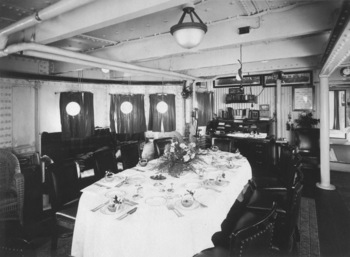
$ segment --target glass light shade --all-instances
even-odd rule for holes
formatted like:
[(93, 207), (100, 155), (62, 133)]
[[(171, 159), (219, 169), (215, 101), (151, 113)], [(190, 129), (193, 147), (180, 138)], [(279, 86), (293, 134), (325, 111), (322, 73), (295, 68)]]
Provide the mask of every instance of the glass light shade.
[(162, 101), (158, 103), (156, 109), (157, 107), (157, 111), (161, 113), (163, 113), (167, 112), (168, 108), (167, 102), (166, 104), (164, 101)]
[(198, 46), (201, 42), (206, 32), (202, 29), (197, 27), (184, 27), (182, 28), (177, 30), (173, 32), (173, 36), (174, 36), (177, 43), (182, 47), (188, 49)]
[(101, 68), (101, 71), (104, 73), (109, 73), (110, 71), (110, 70), (105, 68)]
[(66, 107), (66, 112), (67, 110), (68, 115), (73, 116), (75, 116), (79, 114), (81, 109), (80, 105), (76, 102), (73, 101), (73, 102), (68, 103)]
[(133, 105), (128, 101), (126, 101), (122, 103), (120, 108), (121, 110), (124, 114), (128, 114), (131, 113), (132, 109), (133, 111)]

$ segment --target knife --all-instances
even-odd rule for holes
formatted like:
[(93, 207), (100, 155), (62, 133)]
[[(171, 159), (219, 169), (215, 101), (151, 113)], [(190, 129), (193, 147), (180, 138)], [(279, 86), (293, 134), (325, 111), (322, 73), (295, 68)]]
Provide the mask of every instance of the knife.
[(124, 214), (120, 216), (116, 219), (121, 220), (123, 219), (129, 215), (130, 215), (136, 211), (137, 209), (137, 207), (134, 208), (130, 210)]
[(90, 210), (93, 212), (95, 212), (103, 207), (109, 203), (109, 201), (105, 201), (107, 202), (103, 203), (92, 209)]

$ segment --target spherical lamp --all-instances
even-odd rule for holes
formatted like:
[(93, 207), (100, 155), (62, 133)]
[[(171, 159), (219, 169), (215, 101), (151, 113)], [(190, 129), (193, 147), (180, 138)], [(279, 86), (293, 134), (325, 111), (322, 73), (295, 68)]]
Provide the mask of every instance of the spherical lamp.
[(167, 112), (168, 108), (167, 102), (166, 104), (164, 101), (162, 101), (158, 103), (156, 109), (157, 107), (157, 110), (158, 112), (163, 114)]
[(75, 116), (79, 114), (81, 109), (80, 105), (76, 102), (72, 101), (73, 102), (68, 103), (66, 107), (66, 112), (67, 110), (68, 115), (73, 116)]
[(120, 110), (121, 108), (122, 113), (127, 114), (131, 113), (131, 112), (133, 109), (133, 105), (128, 101), (124, 101), (121, 105)]

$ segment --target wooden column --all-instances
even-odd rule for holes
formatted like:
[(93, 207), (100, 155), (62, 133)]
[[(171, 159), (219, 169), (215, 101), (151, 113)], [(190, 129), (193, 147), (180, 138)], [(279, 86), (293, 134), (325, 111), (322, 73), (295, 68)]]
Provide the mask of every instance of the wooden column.
[(329, 130), (329, 93), (328, 76), (320, 76), (320, 91), (319, 89), (320, 105), (320, 169), (321, 181), (315, 185), (319, 188), (327, 190), (335, 190), (335, 186), (330, 184), (330, 158), (329, 153), (330, 149)]

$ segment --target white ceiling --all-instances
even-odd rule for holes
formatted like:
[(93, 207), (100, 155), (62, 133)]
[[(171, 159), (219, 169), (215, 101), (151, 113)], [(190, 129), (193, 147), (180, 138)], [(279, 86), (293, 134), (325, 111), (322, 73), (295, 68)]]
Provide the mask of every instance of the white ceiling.
[[(342, 1), (334, 0), (323, 1), (311, 0), (206, 0), (199, 1), (172, 0), (91, 0), (89, 3), (20, 31), (9, 35), (6, 47), (22, 42), (34, 42), (119, 62), (123, 62), (149, 68), (175, 72), (201, 78), (211, 78), (217, 76), (235, 75), (239, 67), (240, 45), (242, 45), (243, 74), (269, 73), (277, 70), (288, 71), (321, 68), (321, 60), (340, 12)], [(193, 3), (197, 14), (208, 27), (208, 31), (200, 45), (194, 49), (184, 49), (177, 45), (170, 33), (170, 27), (176, 24), (181, 16), (183, 6), (187, 3)], [(0, 33), (12, 24), (39, 11), (55, 4), (60, 1), (52, 0), (0, 0)], [(92, 70), (94, 66), (54, 61), (52, 72), (64, 74), (81, 69)], [(131, 74), (121, 69), (117, 77), (137, 76), (137, 72)], [(237, 28), (250, 26), (250, 33), (240, 35)]]

